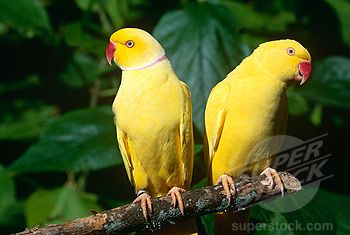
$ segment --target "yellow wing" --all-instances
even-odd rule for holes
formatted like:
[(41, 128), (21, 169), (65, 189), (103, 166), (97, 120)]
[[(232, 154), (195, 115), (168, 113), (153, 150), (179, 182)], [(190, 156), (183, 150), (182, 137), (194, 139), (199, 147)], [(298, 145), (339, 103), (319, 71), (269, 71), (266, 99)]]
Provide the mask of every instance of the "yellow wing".
[(213, 158), (218, 147), (222, 131), (224, 126), (226, 115), (226, 101), (230, 91), (229, 85), (223, 81), (215, 86), (212, 90), (209, 96), (206, 108), (205, 114), (205, 118), (204, 149), (205, 147), (204, 154), (204, 161), (206, 168), (207, 172), (209, 172), (210, 166)]
[(124, 164), (129, 180), (132, 184), (134, 186), (135, 186), (133, 176), (132, 174), (133, 168), (131, 160), (131, 156), (129, 147), (128, 142), (128, 138), (126, 134), (119, 129), (117, 123), (116, 125), (117, 139), (119, 147), (123, 160)]
[(184, 93), (184, 105), (182, 118), (180, 126), (180, 139), (182, 158), (181, 158), (183, 166), (184, 180), (184, 188), (189, 189), (192, 180), (193, 166), (193, 139), (192, 114), (191, 95), (189, 90), (186, 84), (181, 82), (182, 89)]

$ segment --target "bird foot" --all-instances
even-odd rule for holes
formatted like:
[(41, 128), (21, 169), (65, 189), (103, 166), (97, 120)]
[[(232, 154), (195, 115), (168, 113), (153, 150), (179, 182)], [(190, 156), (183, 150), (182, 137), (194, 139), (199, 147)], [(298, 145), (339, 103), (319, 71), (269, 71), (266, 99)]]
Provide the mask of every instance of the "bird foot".
[(183, 200), (181, 194), (182, 193), (186, 191), (185, 189), (177, 187), (172, 187), (167, 194), (167, 196), (171, 196), (172, 200), (172, 204), (175, 208), (177, 203), (182, 215), (184, 216), (184, 207)]
[(215, 184), (217, 185), (218, 184), (222, 183), (222, 185), (229, 203), (229, 205), (231, 201), (231, 197), (236, 195), (236, 190), (235, 183), (232, 177), (227, 175), (221, 175)]
[(269, 183), (268, 188), (271, 189), (275, 188), (276, 186), (280, 189), (282, 197), (284, 196), (284, 188), (283, 183), (278, 173), (275, 169), (268, 167), (259, 175), (266, 175), (266, 178), (268, 182)]
[[(145, 191), (143, 190), (139, 190), (137, 194), (138, 195), (136, 199), (132, 202), (134, 203), (139, 202), (141, 203), (142, 212), (144, 217), (146, 221), (148, 221), (148, 217), (149, 213), (152, 213), (152, 204), (150, 195)], [(147, 208), (148, 207), (149, 212), (148, 214)]]

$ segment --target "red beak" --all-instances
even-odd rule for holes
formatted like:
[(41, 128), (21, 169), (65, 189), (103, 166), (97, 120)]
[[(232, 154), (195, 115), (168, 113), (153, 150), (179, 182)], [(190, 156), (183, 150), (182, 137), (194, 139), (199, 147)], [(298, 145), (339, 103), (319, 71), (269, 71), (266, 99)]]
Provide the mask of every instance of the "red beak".
[(299, 75), (294, 78), (295, 81), (300, 82), (300, 85), (303, 85), (309, 78), (312, 70), (312, 66), (310, 61), (305, 60), (301, 62), (298, 67), (299, 69)]
[(109, 64), (111, 65), (111, 62), (114, 57), (114, 53), (116, 49), (115, 46), (115, 44), (111, 42), (109, 42), (106, 48), (106, 58)]

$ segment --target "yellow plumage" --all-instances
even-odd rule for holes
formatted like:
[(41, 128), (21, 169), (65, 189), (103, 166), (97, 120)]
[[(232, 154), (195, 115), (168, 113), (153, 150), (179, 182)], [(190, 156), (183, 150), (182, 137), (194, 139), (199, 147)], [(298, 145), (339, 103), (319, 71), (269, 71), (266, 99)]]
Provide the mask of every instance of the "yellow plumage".
[(152, 196), (160, 196), (166, 194), (172, 186), (176, 186), (188, 189), (191, 183), (193, 159), (193, 141), (192, 132), (190, 95), (187, 86), (177, 78), (168, 61), (164, 61), (155, 66), (144, 70), (136, 71), (123, 71), (122, 81), (115, 100), (113, 104), (118, 140), (130, 181), (135, 186), (135, 190), (146, 189), (150, 192)]
[[(153, 37), (143, 30), (129, 28), (117, 31), (110, 37), (110, 43), (107, 48), (106, 54), (109, 61), (113, 58), (122, 70), (122, 81), (113, 104), (113, 111), (115, 115), (115, 123), (117, 131), (117, 137), (126, 170), (130, 181), (135, 186), (135, 191), (144, 190), (152, 197), (163, 196), (167, 194), (172, 187), (178, 187), (188, 190), (191, 184), (193, 164), (193, 146), (192, 113), (190, 92), (185, 84), (179, 80), (174, 71), (161, 46)], [(192, 234), (196, 229), (192, 220), (177, 224), (173, 228), (161, 232), (168, 234)]]
[[(292, 40), (280, 40), (262, 44), (222, 81), (213, 88), (208, 99), (205, 114), (205, 141), (207, 146), (206, 159), (209, 175), (210, 183), (215, 183), (223, 174), (234, 178), (244, 173), (253, 174), (260, 174), (265, 168), (269, 167), (273, 159), (269, 148), (258, 148), (251, 154), (252, 149), (272, 136), (284, 134), (286, 130), (288, 109), (286, 92), (288, 84), (295, 78), (300, 79), (299, 63), (311, 61), (309, 52), (297, 42)], [(218, 231), (230, 231), (232, 220), (223, 217), (216, 222), (224, 221), (229, 222), (225, 225), (216, 224), (216, 228), (221, 227)]]

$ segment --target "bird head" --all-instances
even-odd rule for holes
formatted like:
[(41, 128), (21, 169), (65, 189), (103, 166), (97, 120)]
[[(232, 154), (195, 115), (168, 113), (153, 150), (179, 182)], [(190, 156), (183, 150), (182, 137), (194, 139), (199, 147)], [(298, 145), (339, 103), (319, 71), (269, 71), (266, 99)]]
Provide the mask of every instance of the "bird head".
[(280, 40), (267, 42), (260, 45), (254, 52), (254, 53), (258, 54), (258, 57), (261, 63), (263, 63), (263, 67), (273, 74), (277, 75), (278, 78), (282, 80), (282, 82), (290, 83), (292, 81), (298, 82), (301, 85), (305, 83), (309, 78), (311, 73), (312, 68), (311, 61), (311, 57), (309, 53), (301, 44), (293, 40), (287, 39), (285, 40)]
[(106, 48), (106, 57), (110, 65), (113, 58), (115, 62), (122, 70), (138, 70), (149, 66), (165, 58), (165, 54), (164, 50), (157, 40), (148, 33), (140, 29), (134, 28), (124, 28), (115, 32), (111, 35), (110, 40)]

